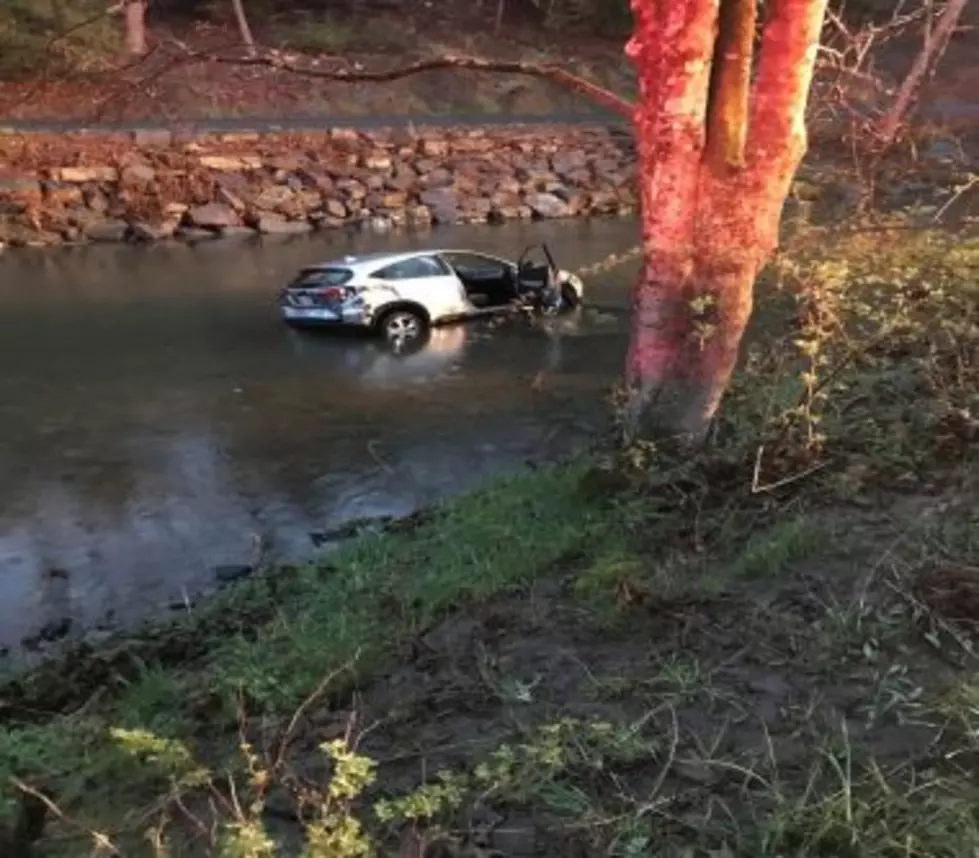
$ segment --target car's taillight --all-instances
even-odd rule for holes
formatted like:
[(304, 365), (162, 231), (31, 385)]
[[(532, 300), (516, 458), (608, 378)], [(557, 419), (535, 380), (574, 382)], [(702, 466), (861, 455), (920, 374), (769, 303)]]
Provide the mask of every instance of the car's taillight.
[(318, 294), (327, 301), (343, 301), (346, 297), (346, 290), (338, 287), (331, 287), (319, 290), (318, 289)]

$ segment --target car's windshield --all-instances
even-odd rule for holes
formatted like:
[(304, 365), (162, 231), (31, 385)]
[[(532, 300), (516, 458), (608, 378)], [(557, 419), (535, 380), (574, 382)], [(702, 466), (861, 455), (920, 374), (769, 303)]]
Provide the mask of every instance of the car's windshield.
[(325, 268), (306, 269), (300, 272), (289, 288), (321, 288), (342, 285), (351, 279), (354, 273), (349, 269), (336, 267)]

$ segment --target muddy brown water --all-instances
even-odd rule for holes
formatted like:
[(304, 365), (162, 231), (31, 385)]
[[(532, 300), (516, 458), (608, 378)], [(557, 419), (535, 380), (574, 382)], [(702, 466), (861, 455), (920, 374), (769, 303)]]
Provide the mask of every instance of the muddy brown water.
[[(623, 359), (625, 291), (634, 269), (626, 267), (591, 279), (591, 297), (612, 312), (587, 312), (540, 325), (468, 323), (438, 330), (423, 351), (399, 359), (365, 338), (299, 334), (280, 325), (273, 306), (277, 290), (299, 266), (345, 252), (429, 245), (473, 248), (515, 257), (527, 243), (546, 238), (560, 263), (574, 269), (635, 244), (637, 226), (632, 220), (449, 229), (414, 235), (337, 234), (257, 243), (235, 240), (191, 246), (97, 247), (0, 255), (0, 644), (14, 656), (40, 634), (56, 637), (131, 624), (206, 593), (253, 560), (258, 539), (271, 559), (303, 559), (315, 551), (310, 535), (363, 515), (398, 514), (476, 485), (491, 474), (574, 450), (600, 422), (606, 392)], [(532, 381), (543, 371), (547, 380), (538, 391)]]

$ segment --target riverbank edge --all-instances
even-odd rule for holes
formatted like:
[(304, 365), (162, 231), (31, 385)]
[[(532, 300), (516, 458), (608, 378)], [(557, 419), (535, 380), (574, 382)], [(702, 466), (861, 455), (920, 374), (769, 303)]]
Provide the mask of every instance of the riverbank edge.
[[(437, 528), (440, 520), (453, 515), (457, 504), (463, 507), (533, 479), (539, 465), (508, 474), (498, 475), (472, 491), (453, 496), (403, 515), (353, 519), (324, 534), (318, 534), (320, 547), (306, 562), (241, 567), (241, 573), (177, 611), (98, 634), (52, 642), (40, 659), (29, 663), (14, 656), (6, 666), (0, 666), (0, 729), (11, 720), (46, 721), (85, 706), (100, 687), (120, 686), (139, 676), (146, 665), (181, 669), (207, 656), (213, 647), (243, 631), (272, 621), (280, 612), (297, 609), (302, 603), (288, 604), (311, 580), (339, 573), (347, 555), (366, 545), (382, 544), (386, 540), (412, 539), (421, 528)], [(580, 469), (588, 454), (584, 453), (544, 466), (549, 473)], [(83, 683), (75, 684), (69, 677), (82, 677)]]
[(150, 243), (177, 239), (191, 242), (255, 235), (292, 235), (354, 227), (382, 232), (401, 227), (424, 229), (441, 224), (632, 215), (636, 210), (635, 153), (631, 137), (610, 124), (587, 125), (416, 126), (377, 128), (335, 127), (321, 131), (205, 132), (170, 130), (71, 134), (17, 133), (0, 135), (0, 243), (16, 248), (100, 242)]

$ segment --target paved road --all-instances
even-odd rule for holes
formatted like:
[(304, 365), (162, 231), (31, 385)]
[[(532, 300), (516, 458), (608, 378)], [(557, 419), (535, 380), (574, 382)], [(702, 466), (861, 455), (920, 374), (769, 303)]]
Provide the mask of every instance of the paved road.
[[(175, 130), (193, 133), (233, 133), (290, 131), (301, 132), (340, 128), (427, 127), (471, 126), (476, 127), (498, 127), (510, 125), (567, 125), (572, 126), (603, 125), (628, 133), (632, 132), (630, 123), (616, 113), (601, 110), (578, 113), (528, 114), (377, 115), (373, 116), (344, 116), (230, 117), (190, 119), (182, 122), (170, 120), (141, 120), (130, 122), (100, 122), (86, 123), (75, 120), (17, 120), (0, 118), (0, 133), (100, 133)], [(979, 122), (979, 104), (950, 99), (937, 99), (921, 106), (918, 113), (937, 121)]]
[(178, 130), (201, 133), (212, 132), (230, 132), (314, 131), (340, 127), (358, 128), (405, 127), (412, 125), (423, 127), (475, 126), (496, 127), (510, 125), (606, 125), (627, 129), (629, 124), (621, 117), (605, 110), (585, 113), (565, 113), (536, 115), (486, 114), (339, 116), (249, 117), (191, 119), (185, 122), (175, 122), (166, 120), (111, 123), (86, 123), (75, 121), (45, 120), (0, 120), (0, 133), (132, 132), (137, 131)]

